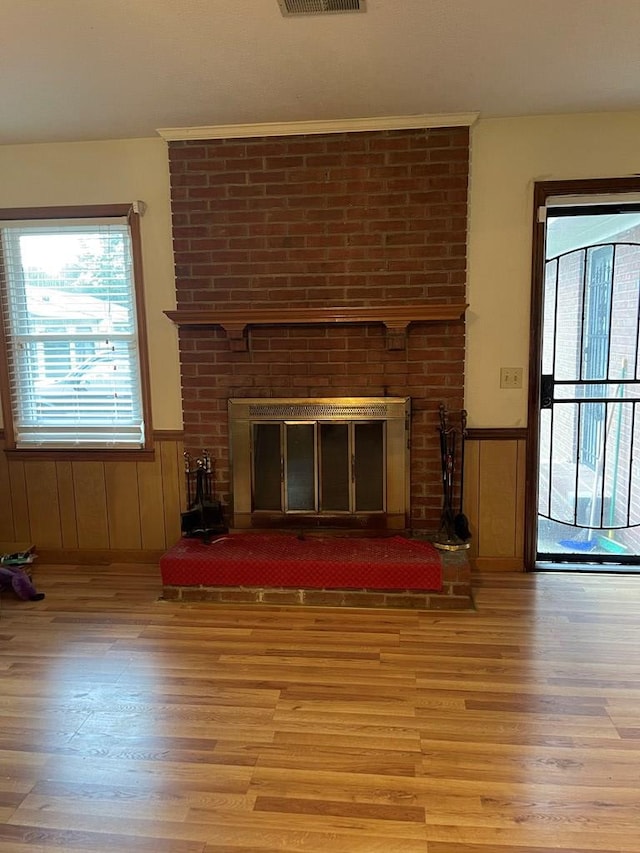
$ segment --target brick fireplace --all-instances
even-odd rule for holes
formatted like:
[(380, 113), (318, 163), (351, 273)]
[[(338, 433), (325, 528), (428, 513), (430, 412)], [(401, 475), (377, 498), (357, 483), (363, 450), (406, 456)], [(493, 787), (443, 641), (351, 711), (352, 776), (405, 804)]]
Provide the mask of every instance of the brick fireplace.
[(441, 306), (465, 306), (469, 131), (464, 127), (407, 130), (201, 141), (170, 142), (169, 147), (177, 309), (171, 316), (179, 325), (185, 447), (195, 453), (206, 447), (215, 461), (216, 493), (232, 511), (234, 499), (230, 463), (229, 400), (245, 398), (411, 398), (408, 526), (418, 533), (436, 531), (441, 508), (441, 473), (437, 427), (439, 402), (456, 412), (463, 406), (464, 356), (464, 310), (440, 311)]

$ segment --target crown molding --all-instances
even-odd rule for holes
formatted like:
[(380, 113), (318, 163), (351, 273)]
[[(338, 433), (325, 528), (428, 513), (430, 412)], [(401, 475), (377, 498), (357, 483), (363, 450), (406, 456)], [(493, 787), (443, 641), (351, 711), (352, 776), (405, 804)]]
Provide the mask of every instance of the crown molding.
[(353, 119), (321, 120), (304, 121), (219, 125), (204, 127), (158, 128), (157, 132), (165, 141), (179, 141), (277, 136), (304, 135), (425, 128), (472, 126), (479, 116), (478, 112), (461, 113), (376, 117)]

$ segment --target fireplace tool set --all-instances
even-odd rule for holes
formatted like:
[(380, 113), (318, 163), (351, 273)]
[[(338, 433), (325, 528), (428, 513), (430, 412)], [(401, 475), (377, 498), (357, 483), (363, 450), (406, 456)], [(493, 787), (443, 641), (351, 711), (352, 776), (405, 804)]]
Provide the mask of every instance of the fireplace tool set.
[[(468, 520), (463, 511), (464, 461), (464, 449), (466, 437), (467, 411), (462, 410), (460, 414), (460, 431), (449, 424), (449, 414), (443, 403), (439, 405), (439, 431), (443, 492), (443, 503), (439, 530), (433, 543), (436, 548), (453, 551), (468, 549), (471, 536)], [(454, 487), (458, 444), (460, 444), (460, 484), (458, 513), (454, 508)]]
[(224, 522), (223, 508), (221, 502), (215, 499), (212, 494), (213, 466), (208, 450), (204, 450), (201, 457), (195, 459), (187, 452), (183, 453), (186, 484), (187, 503), (188, 509), (181, 514), (181, 528), (183, 536), (192, 537), (199, 537), (206, 541), (210, 538), (227, 532), (227, 528)]

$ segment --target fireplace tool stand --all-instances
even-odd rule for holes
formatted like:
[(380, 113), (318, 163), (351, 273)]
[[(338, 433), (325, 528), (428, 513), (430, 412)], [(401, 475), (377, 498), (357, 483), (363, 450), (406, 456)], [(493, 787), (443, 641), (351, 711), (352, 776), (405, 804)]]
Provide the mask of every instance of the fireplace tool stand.
[(188, 510), (181, 514), (181, 530), (184, 537), (200, 537), (206, 542), (212, 537), (228, 532), (225, 524), (222, 503), (212, 497), (213, 465), (208, 450), (204, 450), (201, 457), (194, 460), (188, 452), (183, 453), (186, 485), (187, 502)]
[[(454, 486), (458, 437), (458, 431), (453, 427), (449, 425), (449, 418), (447, 410), (444, 404), (439, 404), (439, 427), (440, 447), (442, 474), (443, 496), (442, 510), (439, 529), (433, 542), (434, 546), (441, 550), (451, 551), (466, 550), (471, 546), (467, 538), (463, 539), (459, 534), (460, 530), (466, 528), (466, 518), (464, 526), (459, 523), (462, 517), (462, 510), (456, 515), (453, 508)], [(466, 411), (461, 412), (461, 423), (460, 440), (464, 443), (466, 428)], [(460, 495), (460, 508), (462, 505), (462, 495)], [(464, 529), (467, 534), (469, 529)]]

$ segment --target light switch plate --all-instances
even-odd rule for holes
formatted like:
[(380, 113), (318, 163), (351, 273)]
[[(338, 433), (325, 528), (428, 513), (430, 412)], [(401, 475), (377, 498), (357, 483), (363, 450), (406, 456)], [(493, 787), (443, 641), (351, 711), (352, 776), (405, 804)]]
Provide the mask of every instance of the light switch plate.
[(500, 388), (507, 389), (521, 389), (523, 386), (523, 367), (514, 367), (510, 368), (504, 367), (500, 371)]

